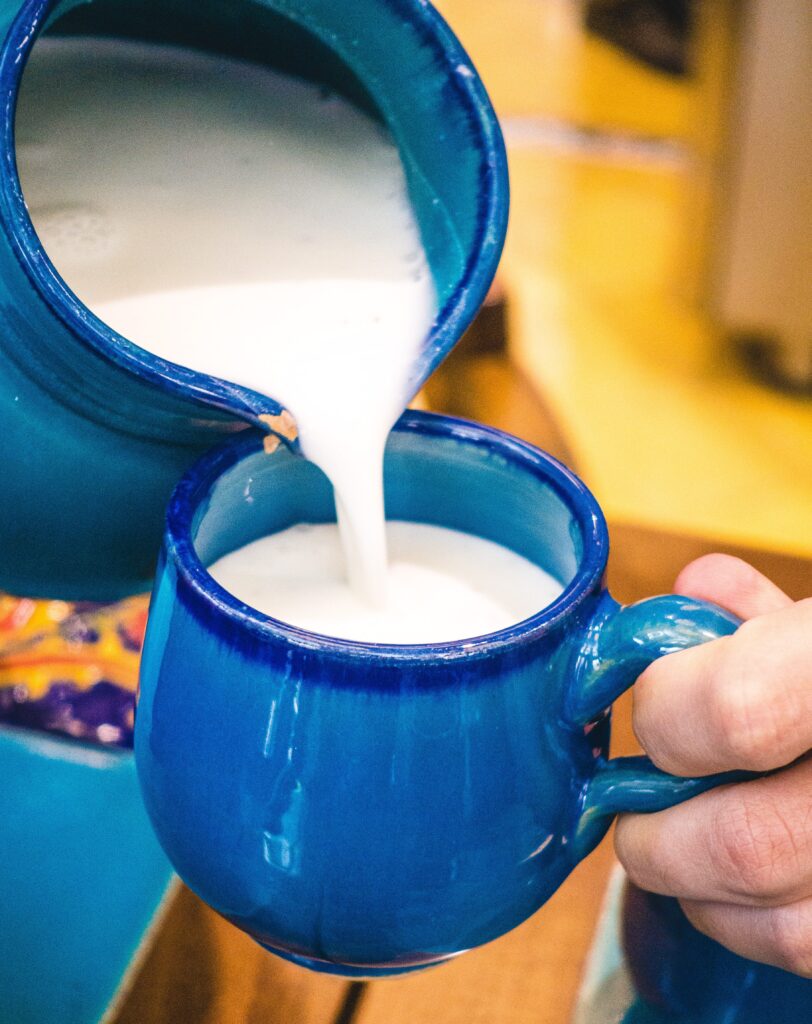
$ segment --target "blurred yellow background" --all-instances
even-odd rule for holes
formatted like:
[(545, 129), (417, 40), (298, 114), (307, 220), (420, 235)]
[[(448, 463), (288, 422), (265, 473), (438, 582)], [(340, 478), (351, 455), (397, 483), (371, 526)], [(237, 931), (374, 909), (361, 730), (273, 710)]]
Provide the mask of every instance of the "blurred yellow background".
[(724, 47), (723, 4), (704, 5), (716, 20), (704, 27), (695, 75), (680, 79), (651, 70), (583, 30), (581, 5), (573, 0), (500, 0), (497, 13), (492, 0), (439, 0), (437, 5), (474, 58), (500, 115), (508, 144), (513, 196), (508, 241), (500, 273), (508, 301), (510, 354), (557, 416), (578, 468), (613, 521), (635, 523), (779, 551), (812, 555), (812, 401), (774, 392), (749, 377), (699, 307), (695, 277), (704, 257), (701, 214), (717, 122), (718, 91), (713, 82)]

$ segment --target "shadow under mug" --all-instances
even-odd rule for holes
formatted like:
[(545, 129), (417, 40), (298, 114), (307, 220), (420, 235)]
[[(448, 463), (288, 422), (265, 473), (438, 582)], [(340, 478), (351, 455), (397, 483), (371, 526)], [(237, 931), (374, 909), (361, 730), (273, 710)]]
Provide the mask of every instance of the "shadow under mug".
[(203, 457), (183, 478), (172, 497), (146, 637), (135, 729), (136, 762), (146, 807), (165, 851), (183, 880), (211, 906), (271, 951), (314, 969), (353, 976), (390, 975), (434, 964), (501, 935), (533, 914), (602, 838), (616, 812), (664, 809), (733, 776), (687, 779), (668, 776), (642, 757), (608, 760), (609, 704), (657, 657), (735, 631), (736, 618), (703, 602), (667, 595), (621, 609), (603, 587), (609, 540), (602, 512), (585, 486), (550, 455), (494, 429), (438, 415), (407, 412), (391, 434), (385, 459), (386, 516), (459, 529), (502, 544), (535, 562), (565, 585), (559, 599), (524, 622), (490, 635), (439, 644), (399, 646), (346, 641), (310, 633), (259, 614), (214, 583), (204, 566), (243, 544), (296, 523), (331, 521), (335, 515), (331, 487), (316, 467), (282, 447), (269, 457), (257, 436), (232, 442)]

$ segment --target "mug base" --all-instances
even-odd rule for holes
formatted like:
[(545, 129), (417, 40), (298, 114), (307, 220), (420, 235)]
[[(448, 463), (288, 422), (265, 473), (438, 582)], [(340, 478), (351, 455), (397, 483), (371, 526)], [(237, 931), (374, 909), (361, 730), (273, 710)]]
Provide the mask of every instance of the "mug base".
[(428, 963), (400, 966), (395, 965), (379, 967), (368, 965), (348, 965), (299, 955), (281, 950), (257, 939), (258, 944), (267, 951), (287, 961), (315, 972), (329, 974), (361, 980), (372, 980), (424, 971), (453, 959), (454, 954)]

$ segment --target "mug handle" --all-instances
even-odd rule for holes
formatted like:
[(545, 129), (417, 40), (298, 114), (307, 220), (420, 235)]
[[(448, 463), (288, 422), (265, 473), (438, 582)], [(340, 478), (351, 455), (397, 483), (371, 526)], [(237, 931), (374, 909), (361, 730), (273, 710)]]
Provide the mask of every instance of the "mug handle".
[[(623, 608), (606, 593), (587, 628), (587, 635), (574, 663), (574, 679), (565, 708), (565, 717), (571, 726), (582, 727), (600, 716), (614, 700), (633, 685), (638, 676), (657, 658), (734, 633), (742, 620), (711, 603), (675, 595), (654, 597)], [(618, 812), (653, 812), (670, 807), (717, 786), (756, 777), (757, 773), (733, 771), (696, 778), (676, 777), (656, 768), (647, 756), (634, 756), (603, 760), (583, 790), (574, 840), (576, 857), (583, 858), (600, 842)]]

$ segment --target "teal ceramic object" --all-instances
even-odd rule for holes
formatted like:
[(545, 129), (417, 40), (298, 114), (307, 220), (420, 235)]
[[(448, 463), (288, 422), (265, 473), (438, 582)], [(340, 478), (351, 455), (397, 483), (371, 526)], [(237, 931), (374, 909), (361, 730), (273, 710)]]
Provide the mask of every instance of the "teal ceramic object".
[(136, 760), (147, 812), (177, 873), (205, 900), (271, 951), (317, 970), (369, 977), (419, 969), (496, 938), (533, 914), (600, 840), (619, 810), (660, 810), (732, 777), (676, 778), (657, 770), (646, 758), (607, 759), (610, 722), (605, 710), (653, 659), (733, 631), (738, 621), (720, 608), (676, 596), (655, 598), (621, 610), (602, 585), (609, 545), (602, 513), (583, 484), (550, 456), (499, 431), (446, 417), (408, 412), (398, 423), (388, 442), (384, 474), (388, 517), (432, 523), (479, 535), (517, 551), (555, 576), (565, 588), (559, 599), (524, 622), (488, 636), (430, 645), (363, 644), (314, 634), (266, 617), (220, 588), (203, 568), (226, 552), (294, 523), (330, 521), (336, 516), (331, 488), (320, 470), (282, 448), (267, 457), (257, 437), (233, 442), (209, 454), (186, 475), (173, 495), (145, 640), (135, 727)]
[(104, 750), (20, 730), (0, 727), (0, 1020), (5, 1024), (94, 1024), (103, 1017), (170, 884), (173, 873), (148, 823), (139, 794), (132, 754)]
[(264, 0), (161, 0), (93, 0), (81, 3), (28, 0), (21, 5), (6, 1), (0, 5), (0, 309), (0, 588), (15, 593), (107, 600), (147, 587), (154, 571), (166, 501), (181, 472), (217, 439), (280, 409), (272, 399), (155, 358), (105, 327), (66, 287), (41, 248), (26, 211), (15, 168), (14, 113), (17, 90), (29, 51), (41, 31), (103, 34), (183, 44), (266, 63), (336, 89), (383, 120), (400, 148), (413, 201), (440, 298), (440, 311), (414, 373), (413, 392), (459, 337), (483, 299), (498, 260), (506, 227), (508, 192), (505, 155), (496, 120), (476, 71), (445, 23), (425, 0)]
[(623, 943), (630, 971), (640, 997), (623, 1024), (794, 1024), (812, 1020), (812, 981), (769, 966), (744, 959), (697, 931), (686, 918), (675, 899), (643, 892), (633, 885), (627, 885), (623, 911)]

